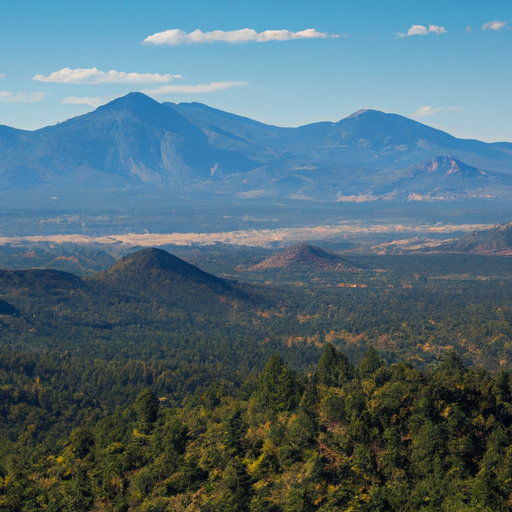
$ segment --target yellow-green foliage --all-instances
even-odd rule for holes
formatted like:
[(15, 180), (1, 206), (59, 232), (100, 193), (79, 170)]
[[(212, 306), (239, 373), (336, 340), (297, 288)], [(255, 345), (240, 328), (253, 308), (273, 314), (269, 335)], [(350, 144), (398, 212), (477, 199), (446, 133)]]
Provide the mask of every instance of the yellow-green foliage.
[(494, 377), (479, 368), (465, 368), (456, 352), (448, 353), (439, 364), (423, 372), (403, 362), (387, 366), (372, 349), (355, 368), (331, 346), (325, 347), (318, 372), (302, 378), (275, 355), (255, 380), (252, 376), (238, 389), (220, 381), (176, 406), (155, 408), (156, 396), (146, 388), (132, 403), (76, 429), (57, 446), (29, 445), (22, 435), (0, 464), (0, 509), (7, 511), (207, 511), (287, 512), (376, 511), (509, 511), (512, 493), (512, 377), (504, 371)]

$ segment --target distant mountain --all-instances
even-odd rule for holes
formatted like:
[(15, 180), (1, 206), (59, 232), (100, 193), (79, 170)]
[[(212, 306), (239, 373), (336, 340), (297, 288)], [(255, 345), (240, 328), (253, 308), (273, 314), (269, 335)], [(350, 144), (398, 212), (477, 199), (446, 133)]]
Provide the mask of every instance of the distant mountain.
[(272, 162), (284, 155), (280, 141), (284, 134), (291, 129), (267, 125), (251, 119), (215, 109), (200, 103), (174, 103), (166, 102), (162, 104), (174, 110), (198, 127), (207, 135), (209, 143), (216, 148), (237, 151), (263, 164)]
[(390, 114), (374, 110), (361, 110), (337, 122), (319, 122), (295, 128), (281, 128), (258, 123), (253, 120), (220, 111), (198, 103), (163, 103), (181, 114), (208, 134), (211, 143), (220, 147), (235, 147), (248, 155), (257, 148), (265, 148), (276, 156), (288, 154), (307, 159), (311, 162), (337, 163), (346, 166), (377, 168), (391, 167), (399, 169), (439, 156), (452, 156), (473, 166), (487, 170), (512, 173), (512, 143), (486, 143), (475, 140), (458, 139), (444, 132), (396, 114)]
[[(85, 191), (144, 190), (200, 193), (194, 200), (201, 201), (203, 197), (225, 199), (294, 199), (337, 202), (367, 200), (452, 199), (512, 197), (512, 144), (505, 142), (490, 144), (474, 140), (464, 140), (398, 115), (369, 110), (359, 111), (336, 123), (324, 122), (293, 128), (271, 126), (197, 103), (159, 103), (141, 93), (130, 93), (103, 106), (88, 114), (35, 131), (26, 131), (0, 126), (0, 191), (45, 188), (71, 190), (74, 197)], [(451, 162), (458, 168), (450, 174)]]
[(473, 254), (511, 256), (512, 254), (512, 222), (494, 227), (488, 230), (476, 231), (463, 236), (458, 239), (446, 242), (438, 246), (429, 249), (429, 251), (440, 252), (469, 253)]
[(451, 156), (438, 156), (425, 162), (413, 165), (401, 170), (381, 174), (373, 183), (370, 193), (377, 197), (381, 197), (387, 194), (393, 195), (393, 199), (410, 200), (449, 200), (466, 199), (476, 197), (499, 197), (508, 196), (512, 187), (512, 176), (478, 169), (458, 160)]
[(140, 93), (132, 93), (96, 109), (93, 113), (74, 118), (62, 123), (31, 132), (8, 129), (4, 126), (0, 131), (0, 170), (1, 188), (29, 188), (47, 185), (60, 185), (63, 189), (78, 184), (82, 187), (95, 189), (149, 183), (160, 186), (185, 185), (197, 179), (203, 179), (215, 173), (227, 173), (254, 168), (258, 166), (235, 151), (223, 151), (210, 146), (204, 133), (178, 113)]
[(332, 253), (325, 251), (318, 247), (304, 243), (300, 243), (291, 246), (277, 253), (248, 269), (249, 270), (258, 271), (274, 269), (288, 269), (305, 268), (332, 271), (356, 272), (362, 269), (351, 262)]

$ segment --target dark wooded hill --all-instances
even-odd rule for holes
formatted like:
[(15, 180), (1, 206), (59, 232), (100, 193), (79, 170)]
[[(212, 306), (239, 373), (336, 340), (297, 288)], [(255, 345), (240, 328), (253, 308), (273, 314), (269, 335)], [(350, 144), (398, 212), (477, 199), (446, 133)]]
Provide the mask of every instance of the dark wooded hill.
[(215, 296), (238, 296), (239, 292), (232, 283), (208, 273), (161, 249), (153, 248), (148, 248), (136, 252), (124, 257), (108, 269), (89, 279), (90, 283), (101, 283), (118, 290), (137, 293), (141, 296), (162, 297), (162, 296), (175, 297), (179, 295), (188, 294), (207, 296), (211, 298)]
[(143, 326), (152, 326), (155, 332), (185, 329), (195, 330), (225, 328), (234, 310), (241, 313), (264, 307), (272, 302), (256, 287), (227, 281), (207, 273), (160, 249), (144, 249), (123, 258), (109, 269), (91, 277), (81, 278), (70, 273), (54, 270), (0, 270), (0, 294), (2, 301), (2, 335), (16, 343), (30, 339), (34, 342), (46, 344), (50, 336), (52, 344), (63, 344), (69, 348), (78, 340), (82, 343), (90, 343), (95, 331), (133, 328), (138, 330)]

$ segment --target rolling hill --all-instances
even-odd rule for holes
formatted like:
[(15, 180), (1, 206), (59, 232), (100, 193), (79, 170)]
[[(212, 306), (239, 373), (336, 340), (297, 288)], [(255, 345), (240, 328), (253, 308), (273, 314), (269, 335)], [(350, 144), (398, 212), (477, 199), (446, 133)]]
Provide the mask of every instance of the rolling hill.
[(318, 247), (304, 243), (298, 243), (280, 251), (247, 270), (260, 271), (274, 269), (296, 269), (300, 268), (314, 270), (356, 272), (362, 269), (357, 265), (335, 254), (325, 251)]
[(108, 269), (86, 280), (91, 283), (97, 284), (120, 293), (135, 296), (139, 299), (160, 300), (166, 303), (196, 311), (207, 311), (221, 303), (229, 304), (236, 299), (247, 298), (242, 291), (233, 284), (225, 280), (208, 273), (161, 249), (151, 248), (140, 250), (124, 257)]
[(121, 259), (107, 270), (90, 277), (79, 277), (63, 271), (42, 269), (12, 270), (0, 270), (0, 315), (17, 315), (0, 323), (3, 337), (17, 343), (26, 337), (44, 341), (49, 336), (52, 343), (71, 345), (83, 337), (89, 340), (92, 333), (130, 328), (137, 332), (142, 326), (151, 326), (157, 332), (172, 332), (179, 329), (200, 329), (208, 324), (208, 329), (225, 328), (233, 311), (249, 312), (272, 303), (256, 287), (227, 281), (207, 273), (160, 249), (143, 249)]

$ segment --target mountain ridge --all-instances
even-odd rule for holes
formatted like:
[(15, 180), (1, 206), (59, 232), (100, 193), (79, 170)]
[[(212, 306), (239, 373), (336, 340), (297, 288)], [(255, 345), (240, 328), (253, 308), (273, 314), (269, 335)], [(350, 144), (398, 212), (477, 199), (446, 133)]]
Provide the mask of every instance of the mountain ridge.
[[(229, 170), (230, 160), (242, 168), (254, 167), (246, 158), (236, 154), (227, 154), (208, 146), (205, 134), (174, 110), (165, 108), (159, 103), (141, 93), (131, 93), (96, 109), (90, 113), (70, 119), (56, 125), (10, 137), (10, 145), (4, 147), (3, 160), (0, 164), (0, 176), (13, 171), (32, 169), (30, 175), (34, 181), (43, 184), (73, 178), (80, 180), (83, 185), (88, 185), (87, 173), (123, 184), (153, 183), (157, 185), (173, 185), (191, 180), (198, 176), (210, 176), (211, 168), (222, 163), (222, 157), (228, 159), (225, 170)], [(15, 164), (9, 164), (9, 158), (16, 159)], [(5, 144), (5, 137), (0, 143)]]
[(465, 253), (482, 255), (508, 256), (512, 255), (512, 223), (498, 225), (488, 230), (477, 231), (471, 232), (455, 240), (447, 241), (432, 248), (424, 249), (428, 252), (438, 252)]
[[(52, 126), (30, 132), (0, 126), (0, 190), (71, 189), (78, 195), (87, 190), (136, 190), (141, 187), (172, 191), (178, 195), (187, 191), (225, 199), (264, 197), (336, 202), (345, 198), (373, 196), (382, 199), (408, 200), (408, 194), (413, 193), (428, 199), (432, 195), (430, 188), (422, 189), (421, 176), (415, 176), (416, 190), (400, 189), (402, 182), (396, 178), (408, 173), (412, 167), (436, 158), (451, 157), (465, 165), (481, 170), (487, 174), (465, 174), (461, 193), (442, 189), (436, 197), (458, 198), (512, 196), (512, 143), (491, 143), (462, 139), (407, 118), (370, 109), (358, 111), (337, 122), (318, 122), (295, 128), (284, 128), (268, 125), (198, 103), (160, 103), (141, 93), (130, 93), (88, 113)], [(374, 194), (377, 181), (389, 188), (385, 194)]]

